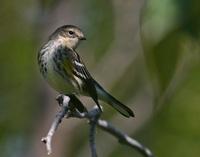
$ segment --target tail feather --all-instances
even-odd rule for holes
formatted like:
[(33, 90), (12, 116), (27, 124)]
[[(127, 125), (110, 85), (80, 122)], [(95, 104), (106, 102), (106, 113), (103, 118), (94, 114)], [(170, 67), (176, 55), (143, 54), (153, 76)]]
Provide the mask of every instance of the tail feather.
[(126, 117), (134, 117), (134, 114), (132, 110), (123, 104), (107, 92), (96, 82), (94, 83), (97, 85), (95, 85), (98, 96), (99, 99), (104, 101), (109, 104), (119, 112)]

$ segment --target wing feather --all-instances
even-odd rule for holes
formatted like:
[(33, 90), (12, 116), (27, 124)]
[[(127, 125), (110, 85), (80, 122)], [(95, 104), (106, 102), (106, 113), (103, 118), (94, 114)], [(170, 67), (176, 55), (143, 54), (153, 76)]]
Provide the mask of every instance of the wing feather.
[(61, 47), (61, 50), (58, 50), (57, 58), (60, 58), (59, 65), (62, 69), (64, 74), (63, 75), (67, 74), (67, 77), (70, 77), (71, 80), (75, 81), (80, 90), (83, 90), (85, 95), (90, 95), (98, 106), (100, 107), (98, 100), (97, 92), (95, 86), (94, 81), (87, 69), (82, 60), (76, 51), (70, 49), (65, 47), (66, 48)]

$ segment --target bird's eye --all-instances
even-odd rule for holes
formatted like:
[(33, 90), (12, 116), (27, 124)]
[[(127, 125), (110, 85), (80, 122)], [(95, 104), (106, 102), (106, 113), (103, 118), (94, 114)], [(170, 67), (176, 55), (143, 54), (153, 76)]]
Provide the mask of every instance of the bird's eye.
[(73, 35), (75, 33), (72, 31), (68, 31), (69, 35)]

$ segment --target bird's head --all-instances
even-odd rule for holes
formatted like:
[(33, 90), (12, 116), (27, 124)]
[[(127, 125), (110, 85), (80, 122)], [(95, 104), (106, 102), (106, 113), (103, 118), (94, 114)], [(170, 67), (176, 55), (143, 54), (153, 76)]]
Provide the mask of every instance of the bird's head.
[(63, 26), (62, 26), (57, 29), (56, 30), (50, 37), (50, 39), (57, 40), (63, 44), (67, 47), (73, 49), (75, 49), (77, 47), (81, 40), (86, 40), (86, 39), (83, 33), (80, 28), (77, 27), (72, 25), (65, 25)]

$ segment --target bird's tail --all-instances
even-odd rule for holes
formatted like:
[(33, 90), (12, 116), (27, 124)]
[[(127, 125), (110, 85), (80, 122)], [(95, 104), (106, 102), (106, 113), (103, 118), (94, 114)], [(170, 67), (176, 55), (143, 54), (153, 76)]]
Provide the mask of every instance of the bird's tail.
[(106, 91), (95, 81), (95, 85), (98, 96), (99, 99), (104, 101), (105, 102), (109, 104), (119, 112), (126, 117), (132, 117), (130, 116), (134, 117), (134, 114), (132, 110), (120, 102), (111, 95)]

